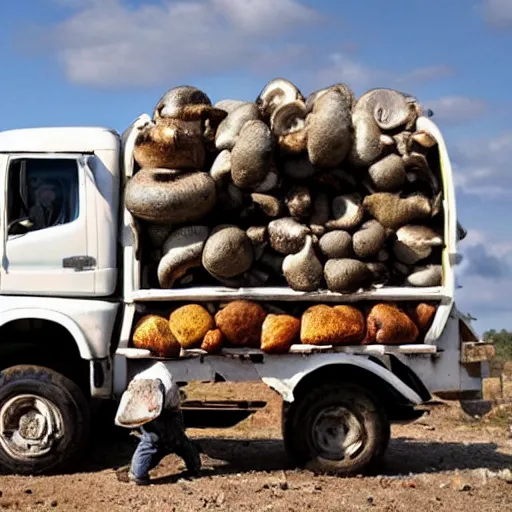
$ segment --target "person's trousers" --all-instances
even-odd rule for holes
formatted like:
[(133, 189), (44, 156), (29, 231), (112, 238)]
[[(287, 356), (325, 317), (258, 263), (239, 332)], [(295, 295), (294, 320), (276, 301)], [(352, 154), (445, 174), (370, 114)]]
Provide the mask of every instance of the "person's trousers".
[(165, 456), (174, 452), (184, 460), (188, 471), (195, 473), (199, 471), (201, 464), (199, 454), (195, 446), (186, 435), (181, 411), (164, 411), (160, 417), (140, 428), (140, 441), (133, 455), (131, 463), (131, 472), (136, 479), (146, 479), (150, 470), (156, 467)]
[(158, 435), (153, 432), (149, 432), (142, 427), (140, 428), (141, 436), (138, 445), (133, 455), (130, 468), (131, 472), (136, 479), (144, 479), (148, 477), (149, 471), (156, 467), (160, 462), (169, 452), (164, 447), (160, 445)]

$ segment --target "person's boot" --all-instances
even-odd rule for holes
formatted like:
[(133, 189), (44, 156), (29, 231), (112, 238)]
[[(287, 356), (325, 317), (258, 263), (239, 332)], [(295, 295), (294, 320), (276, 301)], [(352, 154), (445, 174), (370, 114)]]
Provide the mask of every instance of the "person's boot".
[(130, 470), (130, 464), (117, 468), (116, 473), (116, 477), (119, 482), (128, 483), (138, 485), (148, 485), (150, 480), (149, 477), (144, 478), (140, 479), (136, 478)]
[(128, 473), (128, 482), (132, 484), (134, 484), (138, 486), (145, 486), (149, 485), (150, 481), (149, 475), (145, 477), (141, 478), (136, 478), (130, 470)]
[(183, 459), (185, 463), (187, 469), (187, 473), (193, 476), (197, 476), (200, 474), (201, 466), (201, 461), (200, 457), (199, 452), (194, 443), (187, 438), (182, 446), (180, 455)]

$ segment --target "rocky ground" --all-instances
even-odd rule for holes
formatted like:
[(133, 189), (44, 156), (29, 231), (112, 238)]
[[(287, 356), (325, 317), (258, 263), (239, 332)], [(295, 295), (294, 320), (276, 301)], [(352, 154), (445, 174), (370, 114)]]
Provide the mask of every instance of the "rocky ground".
[(385, 468), (381, 476), (346, 479), (313, 475), (308, 472), (288, 468), (280, 437), (280, 399), (263, 386), (248, 384), (218, 384), (197, 386), (189, 390), (189, 398), (258, 399), (268, 400), (268, 406), (234, 428), (227, 430), (209, 430), (189, 429), (189, 435), (199, 440), (204, 451), (202, 476), (193, 480), (183, 479), (183, 463), (174, 456), (167, 457), (153, 473), (153, 486), (137, 487), (117, 481), (115, 469), (128, 462), (136, 440), (120, 431), (103, 432), (103, 437), (96, 436), (83, 461), (81, 473), (44, 477), (0, 476), (0, 509), (14, 510), (169, 511), (223, 510), (244, 511), (301, 511), (305, 510), (338, 511), (462, 511), (471, 508), (480, 512), (512, 510), (512, 442), (509, 425), (512, 421), (512, 409), (501, 408), (483, 419), (473, 419), (463, 413), (456, 403), (439, 402), (431, 407), (428, 414), (410, 426), (393, 426), (393, 438), (388, 450)]

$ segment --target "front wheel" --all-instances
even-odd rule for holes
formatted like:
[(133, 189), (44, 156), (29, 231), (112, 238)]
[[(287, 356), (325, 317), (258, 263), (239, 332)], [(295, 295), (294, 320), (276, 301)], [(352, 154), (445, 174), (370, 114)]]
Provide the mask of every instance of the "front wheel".
[(337, 384), (325, 384), (313, 389), (298, 397), (295, 402), (283, 409), (283, 434), (286, 451), (294, 463), (316, 472), (349, 476), (362, 473), (374, 468), (381, 462), (390, 437), (390, 426), (384, 411), (370, 393), (360, 386), (344, 383)]
[(88, 438), (90, 417), (89, 406), (80, 388), (73, 382), (59, 373), (45, 367), (24, 365), (10, 367), (0, 372), (0, 465), (13, 473), (24, 474), (34, 474), (63, 469), (76, 459), (84, 447)]

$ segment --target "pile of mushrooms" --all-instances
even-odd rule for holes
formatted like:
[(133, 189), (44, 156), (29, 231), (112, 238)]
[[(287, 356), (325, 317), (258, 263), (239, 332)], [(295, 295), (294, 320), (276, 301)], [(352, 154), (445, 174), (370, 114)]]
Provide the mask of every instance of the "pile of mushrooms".
[(383, 88), (370, 90), (357, 99), (346, 84), (337, 84), (304, 96), (294, 84), (284, 79), (271, 80), (253, 102), (225, 99), (213, 105), (208, 95), (193, 86), (171, 88), (156, 105), (151, 121), (140, 128), (135, 143), (134, 158), (139, 168), (126, 185), (126, 207), (143, 225), (147, 285), (165, 288), (214, 285), (233, 286), (287, 286), (300, 291), (328, 290), (347, 293), (378, 286), (436, 287), (442, 283), (441, 251), (444, 243), (441, 181), (436, 140), (428, 133), (415, 127), (422, 110), (416, 98), (403, 92)]

